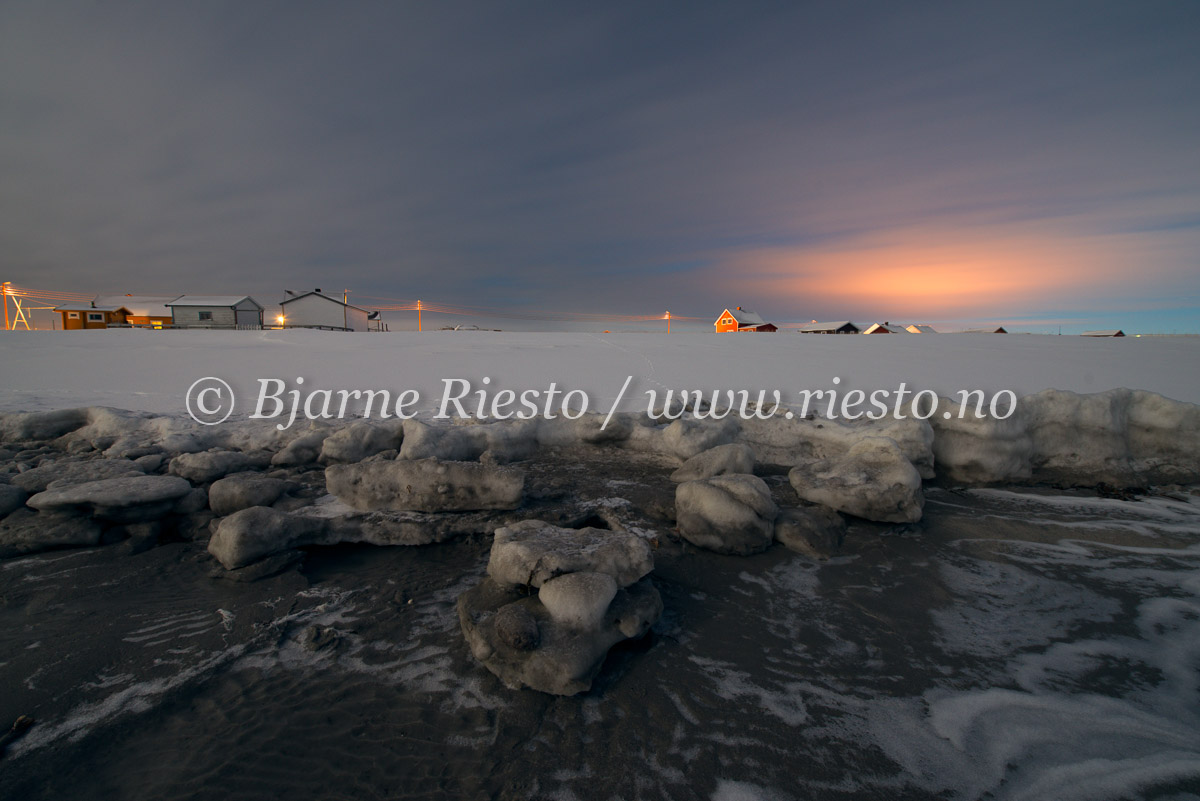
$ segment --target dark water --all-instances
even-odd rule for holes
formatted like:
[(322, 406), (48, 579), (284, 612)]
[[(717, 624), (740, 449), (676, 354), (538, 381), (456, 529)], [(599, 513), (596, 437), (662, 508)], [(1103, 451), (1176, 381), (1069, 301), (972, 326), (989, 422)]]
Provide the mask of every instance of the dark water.
[(509, 690), (472, 660), (458, 631), (454, 599), (482, 576), (489, 544), (485, 537), (420, 548), (341, 547), (312, 550), (301, 570), (249, 585), (214, 579), (202, 544), (176, 543), (131, 556), (117, 545), (0, 562), (0, 722), (31, 714), (38, 722), (0, 761), (0, 798), (379, 799), (426, 798), (688, 799), (929, 798), (1197, 798), (1200, 787), (1200, 503), (1158, 498), (1134, 502), (1020, 492), (933, 490), (921, 527), (852, 526), (840, 556), (822, 564), (778, 548), (750, 558), (716, 556), (661, 538), (654, 578), (668, 609), (649, 639), (614, 650), (592, 692), (569, 699)]

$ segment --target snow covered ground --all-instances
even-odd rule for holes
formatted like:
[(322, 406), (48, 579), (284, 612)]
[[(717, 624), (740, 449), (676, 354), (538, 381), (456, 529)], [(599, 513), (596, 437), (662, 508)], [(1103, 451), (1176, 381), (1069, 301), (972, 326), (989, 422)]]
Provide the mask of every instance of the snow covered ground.
[(472, 332), (361, 334), (308, 331), (169, 331), (115, 330), (80, 332), (6, 332), (0, 339), (0, 410), (27, 411), (99, 404), (166, 414), (184, 414), (184, 395), (194, 380), (211, 375), (227, 380), (239, 395), (238, 413), (250, 414), (260, 378), (281, 378), (289, 385), (302, 376), (305, 388), (418, 390), (422, 409), (431, 410), (442, 395), (444, 378), (466, 378), (476, 390), (487, 375), (490, 389), (546, 389), (552, 381), (561, 389), (586, 390), (594, 409), (607, 409), (629, 375), (634, 377), (622, 408), (644, 409), (646, 389), (779, 389), (785, 397), (805, 389), (833, 389), (832, 378), (840, 377), (839, 390), (893, 388), (905, 381), (910, 389), (932, 389), (948, 396), (961, 389), (1011, 390), (1022, 396), (1052, 387), (1086, 393), (1121, 387), (1150, 390), (1177, 400), (1200, 404), (1200, 337), (1099, 339), (1033, 335), (819, 336), (782, 333), (766, 336)]

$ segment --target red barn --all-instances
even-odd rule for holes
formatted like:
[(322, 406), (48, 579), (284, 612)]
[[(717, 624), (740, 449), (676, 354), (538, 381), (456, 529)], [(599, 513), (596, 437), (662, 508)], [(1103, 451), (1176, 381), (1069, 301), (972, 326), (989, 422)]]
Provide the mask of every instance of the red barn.
[(744, 310), (739, 306), (732, 310), (726, 308), (714, 324), (716, 333), (727, 332), (774, 332), (778, 330), (776, 326), (766, 322), (756, 313)]

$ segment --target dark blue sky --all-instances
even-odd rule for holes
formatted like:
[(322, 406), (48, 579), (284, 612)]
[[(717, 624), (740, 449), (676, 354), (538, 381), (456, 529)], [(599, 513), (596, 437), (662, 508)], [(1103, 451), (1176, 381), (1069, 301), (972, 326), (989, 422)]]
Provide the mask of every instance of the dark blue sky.
[(1200, 3), (936, 3), (36, 3), (11, 0), (0, 5), (0, 280), (42, 288), (101, 293), (248, 293), (273, 304), (286, 288), (312, 287), (455, 304), (629, 314), (673, 312), (714, 318), (724, 305), (744, 305), (777, 320), (840, 319), (939, 322), (1002, 320), (1035, 329), (1119, 326), (1140, 331), (1200, 331)]

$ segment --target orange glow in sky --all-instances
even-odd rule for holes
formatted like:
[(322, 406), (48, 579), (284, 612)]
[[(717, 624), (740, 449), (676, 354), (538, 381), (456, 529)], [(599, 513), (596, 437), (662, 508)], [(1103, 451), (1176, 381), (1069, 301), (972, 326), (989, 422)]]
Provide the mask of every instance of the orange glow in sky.
[(1045, 307), (1048, 302), (1070, 309), (1125, 286), (1136, 286), (1141, 280), (1137, 267), (1149, 244), (1138, 235), (1063, 236), (1048, 232), (991, 226), (984, 229), (948, 230), (920, 229), (887, 232), (825, 246), (761, 249), (737, 254), (721, 266), (711, 278), (727, 294), (777, 297), (794, 307), (797, 318), (811, 317), (808, 308), (827, 310), (843, 309), (848, 313), (928, 317), (962, 314), (1017, 314), (1031, 306)]

